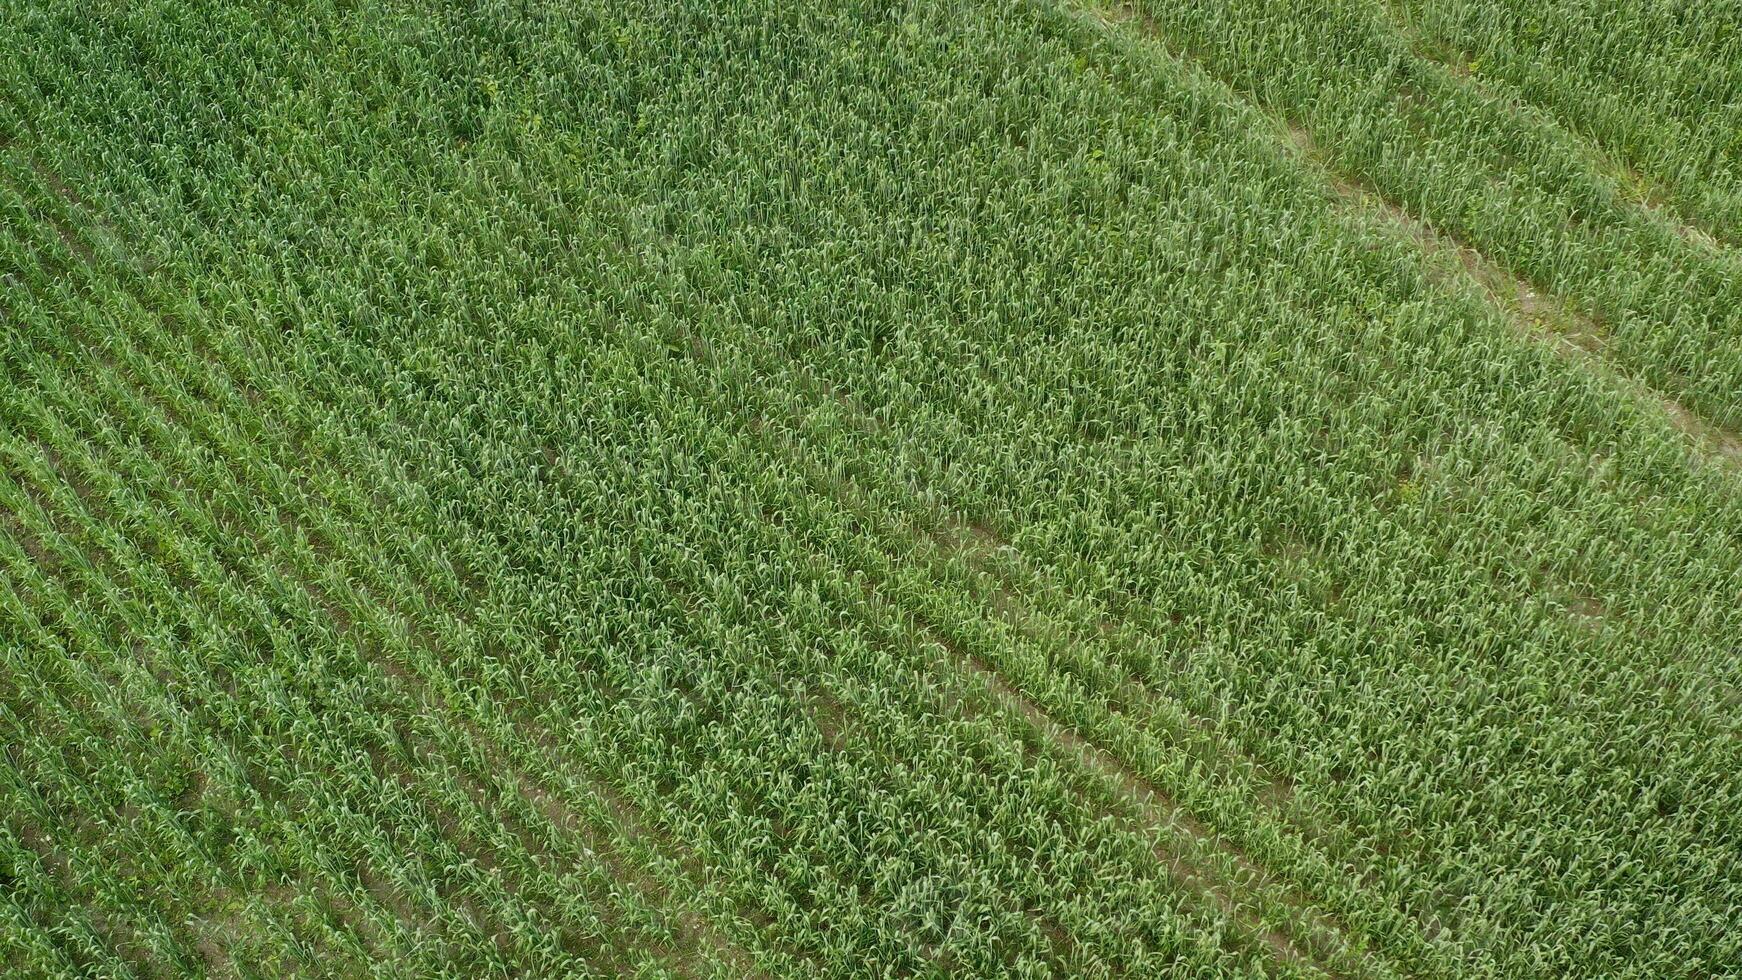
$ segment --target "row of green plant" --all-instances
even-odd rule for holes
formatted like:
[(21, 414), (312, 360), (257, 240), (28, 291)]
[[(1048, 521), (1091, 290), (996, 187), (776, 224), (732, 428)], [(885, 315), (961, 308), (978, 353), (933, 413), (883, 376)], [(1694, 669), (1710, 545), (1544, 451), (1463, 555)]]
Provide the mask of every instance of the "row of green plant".
[[(1474, 288), (1435, 280), (1415, 243), (1348, 219), (1240, 88), (1157, 52), (1152, 35), (1042, 5), (921, 11), (572, 5), (545, 19), (498, 8), (303, 11), (244, 34), (240, 7), (24, 24), (37, 53), (8, 69), (7, 346), (5, 534), (15, 681), (6, 690), (14, 899), (5, 928), (40, 968), (202, 967), (202, 943), (229, 947), (219, 965), (380, 961), (387, 972), (909, 972), (1482, 974), (1711, 972), (1733, 955), (1735, 754), (1736, 479), (1624, 384), (1524, 339)], [(194, 759), (234, 757), (228, 774), (190, 794)]]

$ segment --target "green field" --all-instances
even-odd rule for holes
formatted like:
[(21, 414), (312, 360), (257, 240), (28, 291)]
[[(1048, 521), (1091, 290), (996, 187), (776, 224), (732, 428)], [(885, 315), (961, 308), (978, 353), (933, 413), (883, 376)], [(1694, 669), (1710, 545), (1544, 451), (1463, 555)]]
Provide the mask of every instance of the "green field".
[(1677, 0), (811, 0), (132, 1), (0, 0), (0, 974), (10, 977), (1213, 976), (1706, 978), (1742, 975), (1742, 4)]

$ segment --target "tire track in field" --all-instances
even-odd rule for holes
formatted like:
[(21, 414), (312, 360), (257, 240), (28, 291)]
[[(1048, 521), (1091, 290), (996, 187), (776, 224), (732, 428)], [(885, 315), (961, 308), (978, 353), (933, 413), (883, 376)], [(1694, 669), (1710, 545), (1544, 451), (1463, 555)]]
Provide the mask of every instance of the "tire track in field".
[[(1261, 880), (1269, 875), (1118, 758), (1058, 721), (1004, 678), (998, 670), (950, 639), (925, 620), (916, 618), (915, 633), (925, 642), (945, 651), (954, 666), (982, 686), (1007, 715), (1017, 716), (1045, 740), (1123, 798), (1147, 828), (1157, 860), (1178, 885), (1189, 892), (1207, 895), (1222, 914), (1261, 940), (1277, 960), (1298, 966), (1319, 965), (1317, 958), (1281, 929), (1265, 925), (1256, 913), (1242, 906), (1236, 896), (1246, 883), (1218, 875), (1198, 853), (1207, 851), (1231, 860), (1242, 875)], [(1190, 842), (1185, 850), (1169, 844), (1178, 839)]]
[[(878, 436), (885, 434), (884, 422), (859, 409), (850, 395), (842, 391), (781, 350), (756, 338), (750, 338), (750, 342), (759, 344), (767, 356), (783, 362), (782, 367), (800, 377), (800, 385), (820, 404), (835, 404), (844, 411), (843, 423), (864, 434)], [(988, 603), (988, 615), (1006, 622), (1016, 629), (1025, 629), (1032, 625), (1025, 621), (1034, 613), (1016, 593), (1000, 586), (981, 593), (982, 600)], [(1266, 782), (1257, 792), (1257, 804), (1277, 811), (1305, 839), (1317, 839), (1320, 835), (1300, 823), (1302, 817), (1296, 813), (1283, 814), (1284, 806), (1293, 793), (1286, 781), (1274, 776), (1261, 775)], [(963, 524), (956, 525), (957, 532), (929, 532), (916, 524), (906, 530), (915, 541), (937, 546), (940, 539), (959, 537), (974, 543), (962, 547), (968, 551), (978, 548), (995, 548), (1002, 545), (1001, 539), (988, 530)], [(1349, 930), (1335, 923), (1334, 918), (1313, 908), (1313, 902), (1296, 892), (1286, 902), (1294, 909), (1297, 919), (1308, 923), (1322, 934), (1341, 935)], [(842, 485), (839, 478), (823, 472), (827, 467), (817, 468), (818, 491), (826, 496), (853, 498), (859, 491)], [(1145, 688), (1144, 696), (1175, 706), (1187, 719), (1187, 724), (1207, 735), (1211, 732), (1203, 720), (1186, 711), (1171, 698)], [(803, 465), (811, 466), (806, 450), (780, 441), (776, 448), (791, 455)], [(1007, 690), (1025, 698), (1016, 686), (1009, 684), (995, 668), (981, 661), (978, 666), (1006, 685)], [(1217, 762), (1225, 763), (1231, 758), (1246, 759), (1241, 751), (1221, 746)], [(1106, 760), (1122, 766), (1126, 764), (1116, 754), (1096, 745), (1095, 749)], [(1352, 945), (1345, 937), (1325, 949), (1341, 948), (1347, 951)], [(1079, 738), (1069, 726), (1054, 721), (1055, 728)], [(1214, 847), (1238, 849), (1212, 836)], [(1235, 859), (1257, 868), (1242, 852)], [(1263, 767), (1246, 758), (1250, 768), (1262, 773)], [(1332, 951), (1324, 954), (1333, 959), (1344, 954)], [(1030, 700), (1029, 704), (1038, 712), (1046, 710)], [(920, 614), (911, 607), (905, 607), (910, 614)], [(985, 675), (972, 672), (983, 680)], [(1299, 962), (1313, 962), (1308, 957)]]
[[(804, 687), (807, 693), (796, 696), (797, 706), (811, 717), (827, 747), (836, 752), (859, 754), (899, 774), (881, 784), (899, 795), (912, 793), (912, 786), (899, 783), (900, 776), (911, 776), (912, 763), (881, 739), (872, 740), (871, 733), (878, 727), (864, 710), (846, 707), (827, 687), (841, 682), (843, 674), (832, 673), (832, 665), (818, 665), (818, 669), (794, 669), (782, 662), (751, 668), (766, 671), (766, 676)], [(1020, 910), (1046, 944), (1053, 964), (1063, 964), (1075, 940), (1051, 912), (1028, 905), (1026, 895)], [(672, 599), (684, 608), (686, 622), (708, 619), (697, 583), (684, 583), (667, 570), (655, 570), (653, 576)], [(899, 919), (898, 931), (908, 934), (909, 949), (943, 975), (953, 975), (952, 951), (944, 947), (948, 933), (939, 942), (927, 942), (911, 935), (915, 925)], [(808, 574), (818, 575), (817, 584), (826, 591), (842, 580), (828, 578), (818, 556), (807, 552), (797, 560)], [(795, 836), (777, 815), (770, 831), (791, 851)], [(681, 680), (677, 689), (701, 715), (716, 710), (701, 702)], [(857, 891), (865, 907), (880, 908), (868, 901), (865, 880), (836, 877)], [(926, 698), (925, 707), (949, 709), (955, 702)], [(846, 734), (849, 724), (860, 729), (862, 740), (856, 743)], [(956, 795), (952, 798), (971, 806), (976, 802), (971, 796)], [(778, 635), (764, 635), (771, 646), (779, 644)], [(1008, 891), (1012, 886), (1007, 883), (991, 886)], [(707, 638), (696, 633), (695, 640), (704, 645)], [(827, 565), (828, 571), (842, 571), (841, 566)], [(770, 527), (782, 526), (779, 520), (768, 520)], [(858, 760), (848, 754), (847, 766)], [(960, 838), (952, 838), (953, 845), (960, 847)], [(924, 800), (919, 804), (926, 807), (935, 801)], [(759, 923), (769, 929), (774, 923)], [(998, 848), (1007, 855), (1009, 847)], [(1008, 956), (1005, 965), (1014, 966)]]
[[(916, 635), (947, 653), (950, 664), (984, 687), (994, 701), (1114, 793), (1136, 814), (1154, 843), (1156, 857), (1182, 888), (1208, 896), (1224, 915), (1261, 939), (1281, 961), (1330, 971), (1351, 970), (1355, 976), (1373, 972), (1373, 964), (1363, 962), (1343, 925), (1258, 863), (1246, 851), (1196, 818), (1190, 810), (1142, 775), (1118, 753), (1085, 736), (1030, 697), (1002, 671), (947, 635), (946, 631), (920, 611), (904, 605), (903, 610), (914, 619)], [(1254, 887), (1266, 890), (1296, 913), (1296, 926), (1287, 929), (1264, 925), (1258, 914), (1240, 904), (1239, 894)], [(988, 615), (1020, 630), (1029, 611), (1015, 592), (992, 591)]]
[[(1012, 587), (1002, 571), (991, 566), (988, 556), (994, 552), (1019, 553), (992, 530), (947, 516), (941, 528), (928, 531), (921, 514), (910, 514), (913, 523), (895, 536), (921, 551), (930, 550), (927, 562), (946, 562), (954, 551), (994, 584), (974, 586), (989, 618), (998, 620), (1044, 644), (1076, 642), (1032, 606), (1032, 600)], [(1194, 754), (1208, 766), (1246, 768), (1258, 782), (1253, 805), (1273, 812), (1282, 825), (1309, 846), (1329, 847), (1327, 829), (1314, 826), (1315, 818), (1290, 806), (1294, 788), (1286, 778), (1274, 775), (1239, 748), (1218, 737), (1206, 719), (1139, 680), (1130, 682), (1137, 690), (1106, 692), (1126, 699), (1154, 701), (1173, 707), (1193, 734), (1209, 744)], [(838, 405), (843, 411), (842, 424), (875, 439), (888, 435), (884, 422), (858, 407), (853, 397), (775, 346), (753, 337), (750, 342), (762, 345), (767, 356), (784, 362), (780, 367), (795, 374), (817, 403)], [(1316, 911), (1313, 901), (1296, 892), (1287, 901), (1306, 923), (1337, 936), (1353, 931), (1330, 914)], [(816, 470), (819, 492), (848, 501), (862, 493), (822, 467)], [(1343, 846), (1333, 849), (1339, 860), (1354, 864), (1357, 877), (1369, 877), (1375, 871)], [(1104, 636), (1135, 628), (1124, 622), (1104, 619), (1097, 625)], [(981, 662), (979, 666), (1022, 697), (1026, 697), (993, 666)], [(1148, 732), (1156, 717), (1133, 714), (1131, 723)], [(1033, 571), (1037, 589), (1061, 589)], [(1097, 746), (1096, 750), (1115, 763), (1126, 765), (1116, 752)], [(804, 461), (807, 449), (782, 445), (781, 449)], [(1054, 721), (1059, 729), (1081, 738), (1070, 726)], [(1217, 840), (1217, 846), (1239, 850), (1233, 845)], [(1183, 735), (1174, 731), (1166, 736), (1177, 741)], [(1238, 859), (1252, 864), (1242, 852)], [(1030, 700), (1035, 710), (1046, 710)], [(1346, 937), (1339, 945), (1351, 946)]]
[[(806, 372), (807, 380), (815, 383), (829, 392), (829, 397), (843, 407), (848, 412), (848, 418), (864, 428), (875, 428), (881, 425), (875, 418), (858, 410), (849, 397), (809, 374), (803, 366), (795, 362), (795, 366), (802, 372)], [(697, 336), (685, 333), (680, 326), (677, 331), (682, 335), (677, 339), (682, 340), (691, 358), (707, 359), (710, 349), (706, 340)], [(1273, 791), (1266, 794), (1273, 797), (1280, 794)], [(671, 244), (668, 238), (665, 244)]]
[(1511, 90), (1510, 82), (1502, 87), (1478, 77), (1470, 66), (1433, 50), (1428, 41), (1409, 24), (1407, 16), (1394, 1), (1381, 2), (1388, 26), (1419, 60), (1431, 66), (1446, 86), (1464, 88), (1482, 100), (1505, 105), (1512, 114), (1554, 133), (1588, 161), (1594, 171), (1610, 184), (1615, 196), (1640, 208), (1648, 217), (1690, 245), (1720, 256), (1734, 254), (1736, 243), (1706, 222), (1690, 216), (1673, 202), (1658, 181), (1620, 159), (1604, 141), (1559, 118), (1552, 109)]
[[(351, 616), (312, 580), (293, 576), (307, 592), (310, 598), (343, 633), (352, 632)], [(730, 949), (720, 938), (698, 922), (693, 912), (684, 912), (681, 924), (685, 939), (714, 947), (717, 952)], [(395, 664), (383, 659), (380, 664), (391, 679), (403, 686), (418, 684), (411, 693), (414, 698), (421, 697), (426, 706), (434, 703), (413, 673)], [(89, 245), (80, 240), (65, 225), (51, 217), (55, 232), (82, 261), (89, 263), (94, 257)], [(741, 952), (730, 950), (726, 961), (734, 963), (739, 975), (749, 976), (755, 973)], [(150, 396), (146, 397), (159, 412), (167, 412), (172, 424), (185, 429), (187, 424), (165, 404)], [(261, 556), (273, 553), (257, 535), (248, 534)], [(500, 747), (484, 743), (484, 751), (497, 759), (501, 758)], [(622, 871), (629, 866), (613, 856), (606, 860), (615, 870)], [(649, 880), (643, 875), (626, 879), (644, 890)], [(461, 718), (462, 726), (476, 737), (477, 728)], [(524, 786), (533, 785), (525, 773), (515, 773)], [(619, 817), (627, 804), (616, 797)], [(589, 786), (592, 792), (608, 796), (598, 786)], [(279, 520), (289, 520), (288, 515), (279, 511)], [(542, 801), (541, 809), (548, 808), (548, 797)], [(599, 842), (595, 839), (589, 842), (596, 850)], [(145, 302), (133, 296), (135, 302)]]
[[(653, 570), (652, 577), (674, 602), (685, 610), (684, 622), (708, 618), (699, 602), (702, 598), (695, 585), (682, 582), (668, 570)], [(831, 744), (844, 741), (846, 716), (839, 703), (824, 695), (819, 710), (819, 727)], [(680, 676), (671, 689), (687, 701), (701, 718), (718, 715), (719, 705), (707, 702), (697, 695), (689, 684)], [(561, 749), (553, 734), (535, 722), (525, 723), (538, 733), (536, 740), (545, 753), (560, 754)], [(776, 924), (758, 908), (746, 908), (745, 912), (755, 920), (758, 927), (766, 930), (776, 928)], [(770, 830), (776, 839), (789, 843), (793, 835), (783, 828), (777, 816)], [(819, 707), (818, 699), (799, 697), (800, 710)], [(814, 681), (816, 675), (801, 673), (788, 678)], [(1057, 940), (1057, 924), (1052, 924), (1053, 940)], [(706, 644), (706, 638), (697, 633), (697, 642)], [(770, 867), (769, 873), (778, 876), (778, 872)], [(795, 955), (802, 959), (807, 955), (800, 952)], [(851, 883), (857, 879), (839, 879)], [(778, 676), (781, 668), (773, 668)]]
[[(793, 359), (764, 339), (749, 335), (749, 340), (799, 376), (803, 387), (824, 402), (833, 402), (842, 408), (849, 425), (853, 425), (862, 432), (871, 433), (881, 432), (884, 423), (860, 409), (851, 397), (815, 375), (799, 360)], [(712, 359), (712, 346), (706, 339), (680, 324), (670, 324), (668, 343), (674, 343), (674, 350), (684, 350), (690, 359), (706, 362)], [(1288, 943), (1287, 936), (1273, 930), (1269, 940), (1273, 950), (1279, 949), (1279, 943)], [(1057, 933), (1057, 924), (1042, 923), (1043, 929), (1048, 931), (1056, 943), (1063, 942), (1063, 937)], [(783, 442), (778, 446), (785, 453), (794, 454), (794, 459), (803, 456), (803, 451)], [(1312, 958), (1305, 956), (1290, 956), (1289, 961), (1302, 964), (1312, 963)], [(1313, 917), (1312, 912), (1304, 907), (1296, 907), (1296, 912), (1302, 912), (1307, 917)], [(659, 240), (661, 245), (672, 245), (671, 237), (663, 237)], [(1223, 895), (1224, 909), (1231, 903)], [(1246, 924), (1251, 924), (1251, 917), (1247, 917)], [(1031, 707), (1039, 708), (1030, 701)], [(1097, 752), (1105, 752), (1097, 747)]]
[[(763, 368), (772, 362), (776, 371), (784, 371), (798, 379), (798, 386), (815, 404), (839, 406), (843, 423), (870, 437), (881, 438), (887, 435), (886, 424), (874, 415), (859, 408), (852, 397), (815, 372), (804, 362), (762, 336), (752, 333), (742, 338), (748, 347), (762, 352)], [(1300, 813), (1284, 813), (1285, 805), (1292, 796), (1292, 788), (1285, 779), (1264, 773), (1265, 785), (1257, 792), (1257, 805), (1275, 811), (1304, 840), (1323, 840), (1323, 835), (1304, 826)], [(710, 342), (679, 324), (671, 324), (668, 342), (694, 359), (707, 362), (713, 355)], [(1194, 715), (1172, 699), (1151, 690), (1144, 690), (1147, 697), (1165, 701), (1187, 717), (1189, 726), (1208, 736), (1213, 732), (1203, 718)], [(1020, 603), (1012, 601), (1011, 594), (993, 590), (991, 601), (1003, 616), (1021, 615)], [(1252, 770), (1262, 773), (1264, 767), (1237, 749), (1231, 750), (1220, 745), (1220, 762), (1230, 758), (1244, 759)], [(1312, 913), (1311, 903), (1297, 895), (1289, 903), (1299, 912)], [(970, 533), (983, 540), (992, 536), (980, 529), (970, 529)], [(660, 245), (671, 247), (676, 243), (668, 236), (660, 239)], [(1344, 853), (1344, 859), (1355, 861), (1359, 875), (1361, 862)], [(916, 528), (915, 533), (923, 538), (926, 532)], [(1301, 916), (1310, 919), (1316, 917), (1315, 913)], [(1317, 916), (1327, 923), (1332, 919)]]
[[(1330, 164), (1305, 127), (1290, 119), (1280, 119), (1258, 106), (1217, 74), (1201, 56), (1175, 48), (1149, 16), (1126, 3), (1088, 10), (1103, 29), (1134, 30), (1153, 43), (1188, 74), (1218, 87), (1228, 99), (1277, 124), (1279, 144), (1318, 175), (1338, 207), (1410, 241), (1429, 261), (1429, 275), (1454, 270), (1450, 277), (1474, 286), (1482, 299), (1517, 335), (1535, 344), (1547, 344), (1553, 352), (1573, 362), (1636, 401), (1648, 413), (1661, 412), (1668, 425), (1693, 443), (1696, 458), (1724, 469), (1742, 468), (1742, 436), (1717, 424), (1631, 375), (1607, 354), (1608, 336), (1600, 322), (1500, 266), (1481, 252), (1417, 216), (1364, 181), (1348, 176)], [(1450, 907), (1440, 902), (1442, 913)]]
[[(793, 667), (782, 662), (764, 666), (770, 675), (802, 691), (794, 699), (814, 724), (824, 748), (843, 757), (843, 768), (882, 767), (878, 785), (898, 795), (912, 794), (913, 760), (886, 733), (880, 733), (877, 721), (865, 708), (838, 697), (855, 678), (827, 660), (820, 664)], [(992, 887), (1018, 893), (1020, 910), (1047, 947), (1046, 955), (1056, 969), (1063, 969), (1079, 946), (1075, 937), (1053, 912), (1032, 904), (1037, 897), (1007, 881)], [(954, 975), (949, 968), (949, 950), (942, 947), (949, 937), (933, 943), (911, 935), (916, 926), (912, 922), (898, 919), (900, 932), (908, 933), (909, 950), (945, 975)], [(828, 574), (845, 570), (810, 552), (795, 559), (824, 591), (834, 591), (846, 579)], [(701, 595), (657, 572), (664, 587), (689, 609), (691, 619), (702, 619)], [(933, 710), (947, 713), (960, 704), (960, 698), (921, 697), (916, 719)], [(857, 890), (861, 905), (877, 910), (864, 879), (840, 879)], [(784, 528), (784, 522), (763, 507), (760, 515), (770, 528)], [(1019, 851), (1006, 841), (994, 853), (1008, 860)], [(790, 849), (795, 835), (778, 826), (774, 832)], [(958, 793), (951, 798), (973, 807), (976, 798)], [(1033, 852), (1013, 857), (1018, 861), (1033, 861)], [(861, 622), (875, 632), (878, 626), (860, 615)], [(763, 630), (771, 646), (778, 643), (778, 637)], [(1006, 967), (1014, 967), (1012, 956), (1005, 957)], [(975, 754), (975, 759), (983, 766), (987, 760)], [(934, 801), (922, 800), (919, 806), (930, 806)], [(824, 855), (823, 864), (832, 864), (832, 859)]]
[[(986, 687), (987, 675), (968, 671), (950, 656), (961, 648), (937, 632), (912, 605), (886, 597), (885, 591), (897, 591), (887, 571), (866, 564), (813, 553), (804, 556), (805, 567), (831, 594), (833, 603), (852, 613), (869, 632), (871, 643), (884, 648), (895, 642), (886, 637), (892, 631), (902, 636), (899, 646), (914, 651), (926, 673), (945, 682), (947, 689), (926, 704), (963, 720), (992, 713), (1002, 719), (997, 729), (1006, 734), (1033, 727), (1028, 718), (998, 697), (999, 691), (1015, 691), (981, 660), (974, 661), (1002, 686), (997, 691)], [(869, 731), (873, 726), (860, 708), (848, 708), (825, 689), (812, 694), (814, 720), (822, 737), (832, 744), (843, 741), (845, 727), (850, 721)], [(1106, 813), (1104, 796), (1119, 797), (1116, 791), (1092, 794), (1095, 775), (1066, 753), (1053, 760), (1073, 775), (1065, 781), (1073, 797), (1092, 811)], [(1055, 955), (1067, 964), (1072, 951), (1080, 947), (1071, 931), (1049, 911), (1025, 907), (1024, 911), (1052, 946)], [(1049, 745), (1044, 736), (1036, 741), (1019, 737), (1015, 741), (1025, 762), (1034, 763), (1046, 754), (1038, 746)], [(803, 450), (792, 444), (770, 440), (767, 447), (804, 465)], [(891, 745), (877, 744), (866, 748), (873, 756), (901, 765)], [(966, 758), (983, 767), (993, 760), (970, 748)], [(848, 506), (833, 498), (846, 491), (818, 491), (834, 507)], [(924, 956), (938, 965), (941, 953), (936, 947), (928, 946)], [(1132, 830), (1145, 840), (1149, 838), (1140, 817)], [(1249, 924), (1221, 908), (1229, 922), (1242, 927)], [(1202, 889), (1187, 888), (1180, 893), (1197, 900)], [(1287, 962), (1305, 965), (1306, 958), (1290, 956)], [(1223, 950), (1236, 953), (1239, 947), (1227, 945), (1225, 936)], [(1181, 885), (1180, 877), (1173, 875), (1173, 884)]]
[[(1184, 848), (1154, 843), (1160, 867), (1189, 893), (1204, 895), (1236, 924), (1251, 934), (1283, 962), (1353, 975), (1392, 975), (1389, 967), (1373, 963), (1347, 928), (1270, 873), (1239, 848), (1196, 820), (1189, 811), (1136, 772), (1124, 758), (1079, 733), (1009, 681), (1001, 670), (966, 649), (913, 603), (874, 595), (870, 601), (897, 609), (916, 637), (944, 655), (934, 668), (946, 674), (960, 673), (972, 687), (978, 687), (1009, 716), (1031, 729), (1134, 813), (1152, 841), (1158, 830), (1163, 838), (1184, 843)], [(838, 505), (856, 513), (862, 507), (860, 489), (828, 474), (797, 445), (777, 446), (811, 469), (821, 494), (841, 501)], [(1256, 914), (1240, 905), (1238, 893), (1255, 884), (1293, 912), (1295, 927), (1287, 930), (1265, 926)], [(990, 603), (985, 615), (1021, 629), (1011, 618), (1025, 614), (1021, 598), (1011, 593), (982, 598)], [(873, 583), (889, 582), (886, 573), (865, 565), (854, 565)], [(924, 531), (913, 527), (911, 534), (924, 538)], [(1217, 863), (1233, 870), (1216, 870)], [(892, 552), (887, 560), (901, 560)], [(837, 400), (851, 404), (843, 394)]]
[(1373, 188), (1336, 172), (1305, 127), (1291, 121), (1288, 125), (1288, 141), (1296, 156), (1320, 172), (1340, 205), (1389, 226), (1442, 266), (1455, 266), (1516, 333), (1536, 343), (1547, 342), (1556, 353), (1617, 385), (1664, 416), (1670, 425), (1715, 460), (1742, 468), (1742, 436), (1705, 419), (1674, 399), (1631, 376), (1605, 353), (1609, 342), (1603, 325), (1559, 298), (1538, 291), (1532, 284), (1504, 269), (1477, 250), (1382, 196)]
[(1608, 333), (1597, 320), (1580, 312), (1564, 299), (1537, 289), (1533, 284), (1507, 270), (1475, 248), (1421, 218), (1368, 183), (1337, 170), (1319, 148), (1308, 129), (1294, 119), (1279, 119), (1252, 102), (1236, 87), (1226, 82), (1203, 58), (1174, 46), (1150, 16), (1126, 2), (1089, 7), (1086, 12), (1105, 30), (1133, 30), (1156, 45), (1171, 61), (1219, 88), (1228, 99), (1278, 123), (1284, 150), (1308, 165), (1329, 187), (1334, 198), (1349, 210), (1392, 226), (1431, 259), (1454, 261), (1516, 333), (1534, 342), (1551, 341), (1552, 349), (1616, 385), (1666, 418), (1671, 427), (1691, 440), (1703, 454), (1725, 465), (1742, 468), (1742, 434), (1730, 431), (1636, 378), (1605, 353)]

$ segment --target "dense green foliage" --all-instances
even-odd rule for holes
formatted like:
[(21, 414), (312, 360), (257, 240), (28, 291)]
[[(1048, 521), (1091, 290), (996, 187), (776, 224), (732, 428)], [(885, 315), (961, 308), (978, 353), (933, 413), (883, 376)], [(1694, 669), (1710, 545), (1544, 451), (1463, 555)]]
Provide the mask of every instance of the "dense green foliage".
[[(1521, 4), (1206, 3), (522, 2), (160, 2), (0, 6), (0, 732), (0, 962), (18, 975), (956, 975), (1723, 976), (1742, 965), (1742, 403), (1742, 291), (1730, 146), (1708, 130), (1742, 105), (1733, 37), (1699, 19), (1641, 14), (1663, 36), (1574, 51), (1544, 40)], [(1635, 78), (1679, 86), (1683, 105), (1634, 131), (1656, 94)], [(1586, 76), (1603, 98), (1573, 105), (1565, 87)], [(1685, 51), (1732, 60), (1695, 73)]]
[(1655, 182), (1664, 198), (1731, 244), (1742, 227), (1742, 103), (1734, 95), (1742, 86), (1742, 6), (1731, 0), (1697, 3), (1596, 0), (1534, 4), (1480, 0), (1409, 0), (1392, 5), (1424, 50), (1525, 101), (1593, 141), (1597, 149), (1637, 172), (1623, 175), (1635, 193), (1649, 198)]

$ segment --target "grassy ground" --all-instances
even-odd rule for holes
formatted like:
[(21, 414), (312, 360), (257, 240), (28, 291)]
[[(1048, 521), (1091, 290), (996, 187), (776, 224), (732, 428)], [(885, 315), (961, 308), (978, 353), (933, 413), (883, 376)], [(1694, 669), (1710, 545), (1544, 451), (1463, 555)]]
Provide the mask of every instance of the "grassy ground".
[(1742, 437), (1742, 258), (1734, 162), (1742, 41), (1718, 9), (1592, 4), (1027, 0), (1017, 3), (303, 3), (172, 2), (0, 4), (0, 543), (0, 962), (19, 976), (1722, 976), (1742, 964)]

